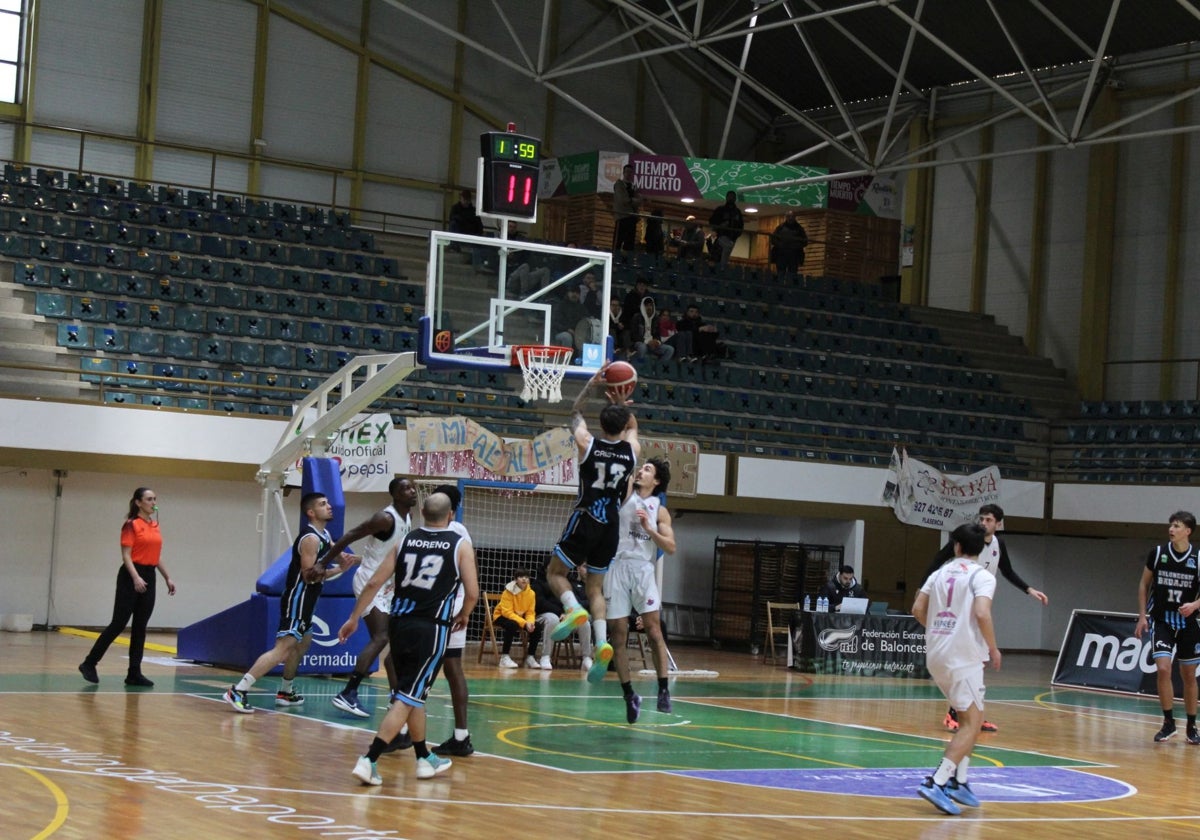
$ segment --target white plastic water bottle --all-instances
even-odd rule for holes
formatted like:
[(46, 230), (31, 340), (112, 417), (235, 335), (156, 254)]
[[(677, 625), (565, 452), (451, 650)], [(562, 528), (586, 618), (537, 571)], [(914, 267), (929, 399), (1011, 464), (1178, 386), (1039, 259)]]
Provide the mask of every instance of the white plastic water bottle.
[(828, 600), (823, 596), (819, 595), (817, 599), (817, 612), (824, 613), (828, 611)]
[(811, 603), (810, 596), (806, 594), (803, 601), (803, 611), (807, 612), (811, 611)]

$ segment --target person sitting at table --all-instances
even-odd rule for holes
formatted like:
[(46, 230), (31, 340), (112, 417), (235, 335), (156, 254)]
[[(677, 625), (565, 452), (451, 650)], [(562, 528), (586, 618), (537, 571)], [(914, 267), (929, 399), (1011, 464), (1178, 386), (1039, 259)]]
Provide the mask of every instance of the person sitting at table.
[(838, 574), (824, 585), (818, 593), (818, 598), (823, 596), (829, 600), (829, 611), (834, 612), (839, 611), (842, 601), (846, 598), (867, 598), (865, 590), (855, 577), (853, 567), (849, 565), (841, 565)]

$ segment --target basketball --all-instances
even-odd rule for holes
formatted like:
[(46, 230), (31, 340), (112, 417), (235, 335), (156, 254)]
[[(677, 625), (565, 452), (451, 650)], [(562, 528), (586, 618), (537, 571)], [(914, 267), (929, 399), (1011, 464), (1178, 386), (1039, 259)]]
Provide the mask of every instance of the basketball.
[(638, 377), (637, 372), (633, 365), (623, 361), (613, 361), (605, 371), (605, 378), (606, 384), (609, 389), (636, 384)]

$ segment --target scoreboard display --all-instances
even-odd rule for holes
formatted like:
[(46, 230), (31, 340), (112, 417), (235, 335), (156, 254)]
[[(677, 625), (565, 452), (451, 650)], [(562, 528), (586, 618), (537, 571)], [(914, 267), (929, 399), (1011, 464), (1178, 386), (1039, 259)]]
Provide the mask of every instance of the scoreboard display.
[(483, 163), (482, 180), (481, 214), (504, 217), (521, 221), (532, 221), (536, 216), (541, 153), (541, 141), (536, 138), (509, 132), (488, 132), (481, 135), (481, 154)]

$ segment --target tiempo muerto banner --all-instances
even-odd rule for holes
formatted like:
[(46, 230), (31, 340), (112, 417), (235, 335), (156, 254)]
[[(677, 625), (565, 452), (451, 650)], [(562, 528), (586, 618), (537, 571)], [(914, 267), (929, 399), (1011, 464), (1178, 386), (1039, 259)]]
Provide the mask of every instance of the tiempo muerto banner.
[(1001, 477), (998, 467), (992, 466), (963, 478), (956, 479), (946, 475), (926, 463), (908, 456), (906, 450), (893, 448), (888, 476), (882, 495), (883, 503), (892, 507), (898, 519), (908, 524), (948, 531), (952, 530), (959, 525), (975, 521), (980, 507), (984, 504), (999, 502), (1001, 492)]

